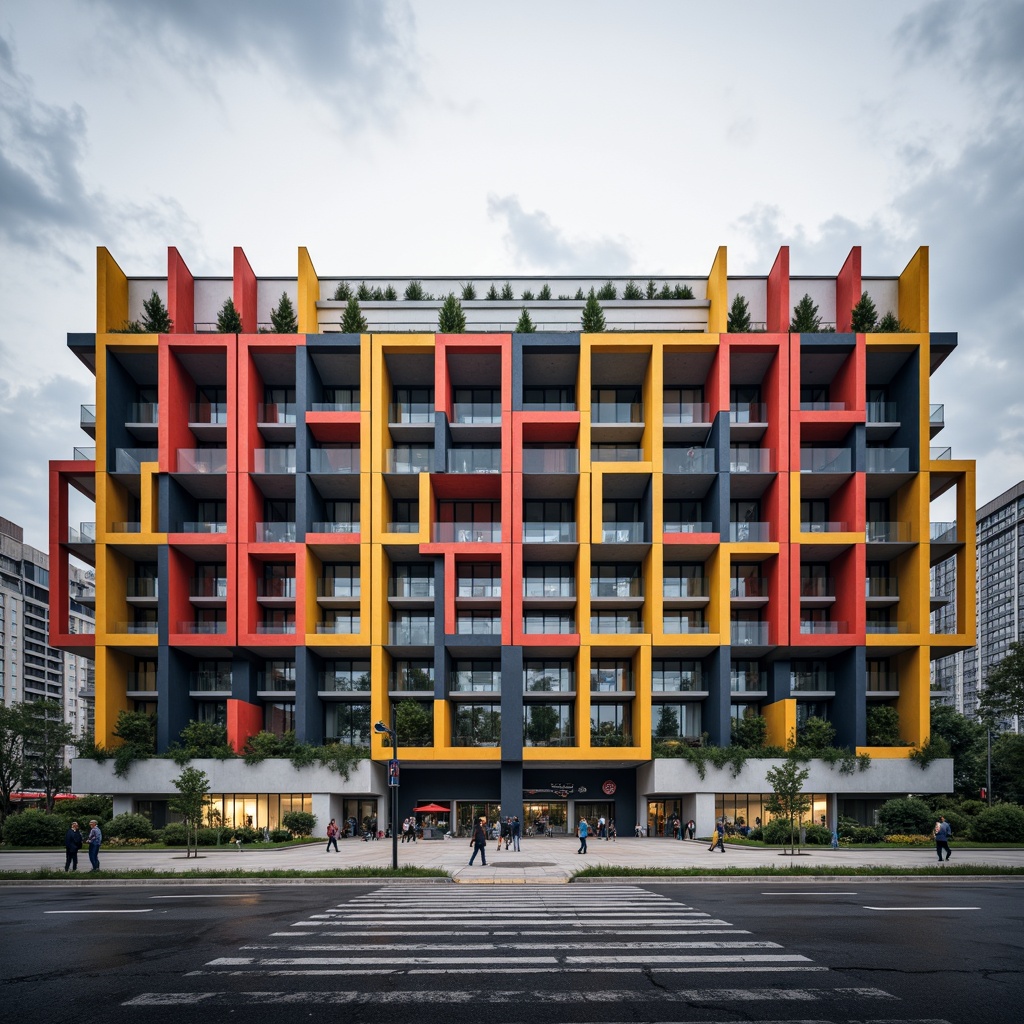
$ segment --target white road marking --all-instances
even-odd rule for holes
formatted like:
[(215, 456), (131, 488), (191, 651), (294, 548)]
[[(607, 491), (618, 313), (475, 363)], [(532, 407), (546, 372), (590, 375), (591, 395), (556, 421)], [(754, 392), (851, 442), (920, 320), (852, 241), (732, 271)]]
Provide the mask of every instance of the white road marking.
[[(459, 975), (464, 974), (495, 975), (548, 974), (552, 970), (550, 965), (534, 967), (515, 968), (504, 965), (496, 967), (477, 966), (469, 967), (425, 967), (402, 970), (392, 968), (273, 970), (260, 971), (258, 976), (275, 977), (331, 977), (338, 976), (353, 977), (374, 976)], [(754, 964), (745, 964), (741, 966), (686, 966), (672, 967), (660, 966), (654, 969), (657, 973), (714, 974), (725, 973), (746, 976), (753, 972), (768, 974), (802, 972), (827, 973), (830, 968), (817, 966), (773, 966)], [(221, 970), (209, 971), (199, 970), (188, 972), (186, 977), (210, 975), (253, 978), (255, 972), (239, 970)], [(610, 967), (600, 973), (607, 974), (649, 974), (647, 967)], [(572, 973), (593, 975), (593, 967), (577, 967), (561, 965), (557, 968), (561, 974)], [(542, 998), (546, 1001), (549, 993), (545, 993)]]
[(970, 906), (956, 906), (938, 907), (934, 906), (916, 907), (891, 907), (865, 906), (864, 909), (879, 911), (906, 911), (921, 912), (944, 911), (955, 911), (966, 910), (971, 911), (980, 910), (980, 907)]
[(192, 894), (151, 896), (150, 899), (157, 900), (186, 899), (225, 898), (233, 898), (246, 897), (262, 893), (263, 889), (258, 891), (252, 891), (232, 893)]
[[(428, 950), (438, 951), (447, 950), (479, 951), (548, 949), (552, 950), (613, 949), (728, 949), (751, 948), (782, 948), (779, 943), (768, 941), (721, 942), (717, 941), (693, 942), (651, 942), (625, 943), (595, 939), (584, 943), (471, 943), (463, 944), (449, 943), (374, 944), (372, 950), (408, 952)], [(330, 944), (326, 945), (243, 945), (239, 949), (261, 951), (278, 949), (310, 952), (365, 952), (368, 948), (364, 945)]]
[(846, 892), (844, 891), (810, 891), (806, 892), (762, 892), (761, 895), (772, 896), (809, 896), (828, 895), (832, 896), (843, 895), (858, 895), (853, 891)]
[(153, 912), (153, 908), (146, 908), (144, 909), (102, 909), (80, 910), (52, 910), (44, 911), (45, 914), (136, 914)]

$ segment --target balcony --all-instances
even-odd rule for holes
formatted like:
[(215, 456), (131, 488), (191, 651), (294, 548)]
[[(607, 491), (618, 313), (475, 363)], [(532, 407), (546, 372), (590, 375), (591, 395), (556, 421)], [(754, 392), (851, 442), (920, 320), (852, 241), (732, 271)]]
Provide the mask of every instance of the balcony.
[(868, 620), (865, 625), (865, 633), (869, 635), (895, 635), (907, 632), (907, 623), (898, 621), (872, 621)]
[(818, 473), (848, 473), (852, 471), (852, 453), (850, 449), (842, 448), (800, 448), (801, 472)]
[(865, 596), (868, 601), (889, 602), (898, 600), (898, 579), (890, 577), (872, 577), (865, 580)]
[(190, 579), (190, 599), (197, 600), (225, 601), (228, 595), (228, 581), (226, 577), (202, 577)]
[(730, 404), (730, 423), (742, 425), (750, 424), (767, 425), (767, 406), (761, 403), (747, 402), (739, 402)]
[(91, 437), (95, 440), (96, 418), (96, 409), (95, 405), (83, 405), (80, 406), (80, 428)]
[(77, 544), (94, 544), (96, 540), (96, 526), (95, 522), (80, 522), (78, 529), (69, 526), (68, 533), (68, 543)]
[(148, 673), (129, 672), (126, 682), (126, 695), (138, 699), (153, 698), (157, 693), (157, 681), (155, 675)]
[(157, 403), (131, 403), (126, 414), (125, 426), (129, 428), (136, 427), (157, 427), (159, 422), (159, 407)]
[(932, 404), (929, 408), (929, 421), (930, 437), (933, 437), (944, 428), (944, 405), (940, 404)]
[(434, 403), (392, 403), (389, 407), (389, 424), (414, 425), (428, 425), (433, 426), (435, 418), (435, 408)]
[(111, 523), (111, 533), (116, 534), (137, 534), (141, 533), (141, 522), (135, 521), (116, 521)]
[(741, 577), (730, 577), (730, 598), (738, 601), (747, 600), (755, 600), (759, 601), (766, 600), (769, 595), (768, 580), (760, 577), (745, 576)]
[(435, 523), (434, 530), (434, 541), (440, 543), (500, 543), (502, 530), (500, 523), (478, 523), (452, 522), (450, 523)]
[(225, 620), (202, 620), (200, 621), (178, 621), (177, 626), (177, 632), (184, 635), (223, 635), (227, 633), (227, 624)]
[(456, 627), (455, 631), (457, 635), (487, 635), (492, 636), (501, 634), (501, 615), (489, 616), (471, 615), (473, 616), (458, 615), (456, 619)]
[(590, 683), (590, 692), (605, 694), (630, 694), (634, 692), (634, 683), (631, 677), (620, 673), (613, 676), (605, 673), (592, 673)]
[(642, 424), (644, 420), (643, 403), (597, 402), (591, 406), (591, 421), (593, 425), (612, 424)]
[(115, 473), (131, 474), (136, 475), (140, 473), (142, 463), (158, 463), (159, 453), (158, 448), (115, 448), (114, 469)]
[(453, 423), (464, 425), (497, 425), (501, 423), (501, 408), (499, 403), (458, 402), (453, 404)]
[(709, 580), (705, 577), (672, 577), (666, 576), (663, 582), (663, 598), (669, 600), (703, 599), (708, 597), (709, 589)]
[(690, 447), (688, 448), (666, 448), (664, 452), (664, 472), (678, 474), (714, 474), (716, 470), (715, 449)]
[(705, 621), (693, 619), (680, 615), (665, 614), (663, 620), (663, 632), (667, 635), (695, 635), (708, 634), (710, 630), (709, 624)]
[(952, 459), (951, 447), (933, 447), (929, 449), (929, 456), (932, 461), (942, 461)]
[(866, 471), (870, 473), (910, 473), (910, 448), (880, 448), (868, 447), (866, 451)]
[(390, 533), (417, 533), (420, 528), (420, 524), (416, 522), (401, 521), (403, 522), (387, 522), (385, 532)]
[(694, 533), (701, 534), (713, 532), (712, 523), (708, 521), (667, 521), (663, 522), (663, 532), (668, 533), (687, 534)]
[(819, 600), (833, 602), (835, 597), (835, 580), (831, 577), (802, 577), (799, 581), (798, 588), (799, 596), (802, 603), (809, 603)]
[(199, 534), (225, 534), (227, 531), (227, 525), (226, 521), (194, 521), (190, 522), (182, 522), (180, 528), (180, 532), (184, 533)]
[(824, 521), (817, 520), (813, 521), (801, 522), (800, 529), (803, 533), (821, 534), (846, 532), (849, 528), (849, 523), (842, 521)]
[(897, 404), (892, 402), (877, 401), (866, 403), (866, 424), (889, 424), (898, 425), (900, 421)]
[(522, 543), (541, 544), (554, 544), (577, 543), (577, 524), (573, 522), (525, 522), (523, 526)]
[[(393, 598), (423, 600), (433, 600), (435, 593), (435, 583), (433, 578), (393, 577), (389, 580), (388, 591), (388, 596)], [(353, 581), (357, 586), (359, 581)]]
[(452, 449), (447, 452), (447, 472), (456, 474), (501, 473), (501, 449)]
[(522, 452), (522, 470), (524, 474), (575, 474), (579, 472), (579, 451), (573, 448), (557, 449), (546, 448), (540, 449), (524, 448)]
[(769, 449), (738, 449), (732, 448), (730, 452), (730, 472), (735, 474), (744, 473), (768, 473), (773, 472), (773, 452)]
[(502, 590), (500, 577), (487, 579), (474, 577), (466, 577), (457, 579), (456, 590), (456, 599), (500, 599)]
[(197, 426), (226, 426), (228, 418), (227, 402), (201, 402), (189, 404), (189, 424), (190, 428)]
[(736, 646), (766, 646), (770, 644), (770, 624), (765, 622), (731, 622), (730, 627), (731, 645)]
[(848, 632), (848, 623), (843, 621), (821, 620), (800, 620), (800, 635), (833, 635), (844, 634)]
[(435, 632), (434, 619), (431, 617), (427, 619), (410, 622), (395, 622), (389, 623), (389, 644), (396, 646), (428, 646), (433, 647), (435, 639)]
[(557, 614), (536, 612), (524, 615), (522, 625), (523, 634), (540, 635), (571, 635), (577, 632), (573, 613)]
[(911, 543), (911, 531), (909, 522), (886, 522), (877, 521), (866, 523), (865, 534), (867, 543)]
[(393, 671), (389, 675), (388, 688), (391, 693), (425, 693), (434, 694), (434, 679), (424, 672), (397, 673)]
[(257, 407), (257, 422), (259, 426), (270, 425), (295, 425), (297, 410), (296, 404), (292, 402), (284, 403), (259, 403)]
[(591, 447), (591, 462), (600, 462), (627, 463), (643, 461), (643, 452), (640, 447), (628, 445), (603, 445)]
[(663, 425), (669, 426), (690, 425), (696, 424), (705, 425), (710, 425), (710, 407), (708, 403), (663, 403)]
[(130, 577), (126, 582), (125, 596), (129, 603), (139, 605), (156, 604), (159, 596), (159, 580), (149, 577)]
[(592, 578), (590, 582), (591, 598), (600, 599), (620, 600), (627, 599), (638, 599), (642, 600), (643, 596), (641, 580), (637, 577), (626, 576), (613, 578)]
[(450, 674), (449, 681), (450, 693), (501, 693), (501, 672), (473, 671), (454, 671)]
[(309, 454), (309, 472), (315, 474), (354, 473), (360, 473), (360, 451), (356, 448), (339, 448), (337, 449), (310, 449)]
[(313, 521), (311, 533), (328, 534), (356, 534), (360, 533), (360, 522), (324, 521)]
[(746, 672), (731, 672), (730, 677), (730, 693), (735, 694), (757, 695), (762, 696), (767, 693), (767, 680), (762, 678), (759, 674)]
[(771, 524), (767, 522), (750, 521), (739, 523), (729, 522), (729, 541), (734, 542), (766, 542), (771, 540)]
[(602, 525), (602, 543), (609, 544), (632, 543), (645, 543), (645, 524), (641, 522), (613, 522)]
[[(371, 692), (371, 683), (368, 673), (355, 677), (348, 673), (320, 672), (318, 679), (318, 689), (321, 694), (356, 693)], [(430, 689), (433, 690), (432, 683)]]
[(706, 693), (706, 687), (703, 681), (702, 673), (698, 670), (683, 676), (666, 678), (663, 674), (660, 678), (652, 678), (652, 693)]
[(296, 624), (293, 620), (281, 622), (271, 621), (261, 621), (256, 623), (256, 633), (259, 635), (293, 635), (296, 631)]
[(296, 524), (292, 522), (256, 522), (255, 527), (255, 538), (256, 542), (280, 543), (294, 543), (296, 539)]
[(947, 544), (954, 544), (958, 542), (957, 522), (930, 522), (930, 539), (932, 543)]
[(835, 690), (835, 681), (833, 673), (823, 672), (792, 672), (790, 676), (790, 686), (792, 694), (808, 694), (833, 695)]
[(869, 695), (881, 695), (887, 697), (898, 694), (899, 690), (898, 674), (894, 673), (888, 673), (880, 676), (868, 677), (866, 690)]
[(265, 694), (270, 696), (286, 694), (294, 695), (296, 687), (295, 679), (270, 677), (263, 673), (259, 673), (257, 681), (257, 691), (260, 696)]
[(231, 671), (223, 672), (209, 672), (202, 671), (189, 673), (189, 686), (190, 694), (207, 696), (214, 694), (230, 696), (232, 689), (232, 675)]
[(76, 461), (95, 461), (96, 457), (96, 447), (85, 447), (75, 446), (73, 450), (73, 459)]
[(316, 634), (321, 635), (357, 635), (360, 631), (361, 627), (359, 615), (355, 615), (339, 617), (325, 620), (316, 623)]
[(227, 449), (177, 449), (177, 472), (194, 474), (205, 473), (227, 473)]
[(361, 412), (361, 403), (357, 392), (355, 397), (346, 401), (320, 402), (311, 402), (310, 407), (311, 411), (315, 412), (332, 413), (340, 413)]
[(296, 581), (294, 577), (257, 579), (257, 598), (261, 600), (283, 600), (294, 602), (296, 595)]
[(284, 448), (282, 449), (254, 449), (253, 454), (253, 472), (260, 474), (295, 474), (297, 468), (295, 448)]
[(574, 736), (571, 734), (553, 736), (543, 739), (534, 739), (525, 734), (523, 742), (525, 747), (558, 747), (563, 748), (574, 747), (576, 743)]
[(391, 449), (386, 452), (386, 458), (385, 471), (389, 473), (402, 474), (417, 474), (423, 472), (430, 472), (434, 451), (431, 445), (397, 450)]
[(523, 597), (529, 599), (570, 599), (574, 600), (576, 595), (575, 580), (571, 577), (554, 578), (524, 577), (523, 582)]
[(590, 631), (595, 634), (618, 635), (637, 635), (645, 632), (643, 623), (633, 615), (621, 615), (600, 614), (591, 616), (590, 623)]
[(847, 407), (845, 402), (839, 401), (811, 400), (813, 401), (801, 401), (799, 407), (801, 411), (809, 411), (818, 412), (825, 411), (830, 412), (841, 411), (845, 411)]

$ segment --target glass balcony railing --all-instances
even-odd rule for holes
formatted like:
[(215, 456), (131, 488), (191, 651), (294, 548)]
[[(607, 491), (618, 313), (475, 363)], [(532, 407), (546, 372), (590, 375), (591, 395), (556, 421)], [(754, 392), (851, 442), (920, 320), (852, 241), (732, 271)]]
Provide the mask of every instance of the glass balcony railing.
[(324, 474), (339, 473), (358, 473), (360, 469), (360, 453), (358, 449), (310, 449), (309, 454), (309, 472), (314, 473)]
[(433, 578), (426, 579), (422, 578), (392, 577), (389, 581), (388, 593), (390, 597), (420, 599), (432, 599), (435, 595), (435, 584)]
[(386, 472), (417, 474), (423, 472), (430, 472), (433, 459), (434, 450), (432, 446), (423, 446), (412, 448), (405, 448), (397, 450), (387, 450), (386, 455)]
[(880, 577), (875, 577), (871, 578), (867, 578), (865, 582), (866, 598), (898, 598), (898, 579), (889, 577), (884, 578)]
[(227, 449), (177, 449), (177, 472), (182, 473), (225, 473), (227, 469)]
[(807, 521), (800, 524), (801, 532), (808, 533), (829, 533), (846, 532), (850, 525), (844, 521)]
[(140, 598), (157, 599), (159, 596), (159, 580), (148, 577), (132, 577), (127, 579), (126, 584), (126, 597), (133, 598)]
[(368, 673), (355, 677), (345, 673), (321, 672), (318, 679), (318, 690), (325, 692), (341, 693), (354, 692), (371, 692), (371, 683)]
[(906, 631), (906, 623), (897, 621), (869, 621), (865, 625), (865, 633), (872, 635), (895, 635)]
[(348, 400), (336, 401), (312, 402), (310, 406), (311, 411), (316, 412), (338, 413), (343, 412), (357, 412), (361, 411), (361, 403), (358, 396)]
[(158, 623), (155, 621), (145, 621), (137, 622), (134, 621), (130, 622), (117, 622), (115, 632), (128, 635), (156, 635), (158, 631)]
[(822, 672), (793, 672), (790, 676), (791, 692), (796, 693), (832, 692), (835, 688), (835, 680), (832, 673)]
[(555, 599), (574, 598), (576, 595), (575, 580), (570, 577), (553, 578), (524, 577), (523, 584), (523, 598), (538, 599)]
[(643, 424), (643, 403), (597, 402), (592, 405), (591, 412), (591, 421), (593, 425), (606, 424)]
[(537, 474), (558, 473), (579, 473), (579, 451), (575, 449), (546, 449), (523, 449), (522, 454), (523, 473)]
[(766, 691), (767, 687), (766, 679), (762, 679), (758, 674), (742, 672), (735, 672), (730, 674), (730, 693), (762, 693)]
[(809, 577), (800, 579), (798, 584), (799, 596), (803, 598), (818, 598), (833, 597), (835, 593), (835, 582), (833, 577)]
[(226, 425), (228, 415), (226, 403), (201, 402), (189, 404), (189, 423), (205, 425)]
[(447, 452), (447, 472), (452, 473), (501, 473), (501, 451), (497, 449), (454, 449)]
[(957, 526), (957, 522), (932, 522), (930, 525), (930, 538), (933, 543), (954, 543), (958, 541)]
[(288, 578), (257, 579), (257, 598), (275, 598), (294, 599), (296, 595), (296, 581), (294, 577)]
[(295, 403), (287, 402), (285, 403), (259, 403), (257, 409), (257, 422), (262, 425), (295, 425), (297, 408)]
[(393, 645), (418, 646), (433, 646), (435, 639), (434, 619), (431, 617), (427, 619), (408, 622), (395, 622), (389, 623), (389, 643)]
[(330, 521), (313, 521), (311, 533), (330, 534), (356, 534), (360, 532), (360, 522)]
[(686, 521), (686, 522), (666, 520), (663, 524), (663, 533), (712, 533), (712, 523), (708, 521)]
[(897, 404), (892, 402), (877, 401), (879, 402), (867, 402), (866, 407), (866, 420), (867, 424), (892, 423), (899, 423), (899, 417)]
[(663, 425), (672, 425), (705, 424), (710, 422), (710, 407), (708, 403), (672, 403), (666, 402), (663, 406)]
[(227, 525), (226, 521), (206, 521), (200, 522), (194, 521), (192, 522), (182, 522), (180, 532), (184, 533), (205, 534), (222, 534), (227, 532)]
[(697, 671), (682, 677), (678, 676), (672, 677), (663, 676), (652, 678), (652, 693), (669, 693), (702, 692), (705, 688), (701, 672)]
[(911, 537), (910, 522), (898, 522), (868, 521), (865, 528), (866, 542), (871, 543), (905, 543), (910, 541)]
[(433, 403), (392, 403), (389, 407), (389, 423), (393, 424), (416, 425), (433, 425), (435, 418), (435, 407)]
[(760, 577), (731, 577), (730, 582), (730, 597), (739, 599), (748, 598), (768, 598), (768, 580)]
[(194, 672), (189, 675), (189, 690), (203, 692), (232, 692), (232, 673), (228, 672)]
[(844, 411), (846, 408), (846, 403), (841, 401), (812, 400), (810, 401), (800, 401), (800, 411)]
[(417, 522), (391, 522), (387, 523), (385, 532), (392, 533), (415, 533), (419, 531), (421, 525)]
[(227, 633), (227, 624), (225, 620), (203, 620), (201, 621), (179, 621), (178, 626), (178, 633), (186, 635), (222, 635)]
[(141, 463), (157, 462), (159, 458), (159, 450), (154, 448), (115, 448), (114, 472), (119, 473), (137, 474), (141, 472)]
[(360, 619), (358, 615), (352, 615), (327, 619), (316, 624), (316, 631), (318, 635), (357, 635), (360, 630)]
[(76, 461), (95, 461), (96, 457), (96, 447), (87, 447), (75, 446), (73, 450), (73, 459)]
[(730, 422), (734, 424), (748, 424), (752, 423), (761, 424), (767, 422), (767, 408), (763, 403), (745, 402), (739, 402), (730, 404)]
[(116, 521), (111, 523), (111, 532), (117, 534), (136, 534), (141, 533), (141, 522), (137, 521)]
[(645, 543), (645, 524), (641, 522), (611, 522), (603, 525), (602, 532), (602, 543)]
[(771, 523), (751, 521), (739, 523), (729, 522), (729, 540), (733, 542), (765, 542), (771, 540)]
[(126, 420), (126, 424), (154, 426), (158, 425), (159, 419), (158, 413), (159, 407), (157, 403), (133, 403), (129, 405)]
[(708, 622), (666, 614), (663, 619), (663, 632), (667, 635), (697, 635), (709, 633), (710, 627)]
[(485, 579), (479, 578), (462, 578), (457, 580), (456, 589), (456, 597), (471, 599), (477, 598), (486, 599), (497, 599), (501, 597), (502, 587), (500, 578)]
[(471, 425), (496, 425), (501, 423), (501, 408), (499, 403), (458, 402), (453, 404), (453, 423)]
[(257, 542), (286, 543), (294, 542), (296, 538), (296, 524), (292, 522), (256, 522), (255, 527), (255, 538)]
[(157, 689), (157, 681), (155, 675), (148, 673), (129, 672), (126, 682), (126, 688), (128, 692), (156, 693)]
[(929, 408), (929, 426), (937, 431), (944, 427), (944, 404), (932, 404)]
[(294, 621), (276, 622), (278, 621), (265, 622), (261, 621), (256, 624), (256, 633), (259, 635), (290, 635), (296, 633), (296, 625)]
[(257, 688), (258, 692), (281, 693), (279, 694), (289, 693), (294, 694), (296, 687), (295, 679), (279, 678), (269, 677), (263, 673), (258, 673)]
[(715, 449), (690, 447), (688, 448), (667, 448), (664, 452), (664, 471), (668, 473), (689, 474), (710, 474), (716, 472)]
[(358, 599), (361, 595), (361, 579), (357, 577), (348, 578), (344, 577), (337, 578), (333, 577), (317, 579), (317, 593), (318, 597), (345, 599)]
[(254, 449), (253, 454), (253, 472), (264, 474), (295, 474), (297, 466), (296, 459), (296, 452), (294, 448), (285, 448), (281, 449)]
[(643, 624), (633, 617), (629, 616), (618, 616), (601, 615), (590, 617), (590, 629), (592, 633), (609, 635), (626, 634), (639, 634), (644, 632)]
[(593, 462), (638, 462), (643, 461), (643, 450), (637, 446), (617, 445), (603, 445), (592, 447), (591, 458)]
[(501, 616), (493, 616), (487, 617), (474, 615), (472, 616), (457, 616), (456, 623), (456, 635), (501, 635)]
[(228, 595), (228, 581), (226, 577), (204, 577), (202, 578), (191, 578), (190, 583), (190, 596), (195, 598), (226, 599)]
[(731, 622), (730, 627), (731, 643), (735, 646), (768, 645), (770, 641), (769, 623), (761, 622)]
[(96, 526), (95, 522), (81, 522), (78, 528), (69, 527), (68, 534), (68, 543), (80, 543), (91, 544), (96, 542)]
[(834, 635), (848, 632), (848, 625), (845, 621), (822, 620), (801, 620), (800, 627), (800, 633), (803, 635)]
[(801, 472), (828, 473), (846, 473), (852, 471), (852, 453), (850, 449), (840, 448), (800, 448)]
[(933, 447), (929, 449), (930, 459), (934, 461), (941, 460), (950, 460), (952, 457), (951, 447)]
[(593, 598), (620, 598), (625, 599), (643, 597), (641, 579), (634, 577), (621, 577), (619, 578), (592, 578), (590, 582), (590, 593)]
[(452, 522), (450, 523), (436, 523), (434, 527), (434, 538), (436, 542), (445, 543), (497, 543), (501, 541), (502, 528), (500, 523), (468, 523)]
[(90, 432), (94, 430), (96, 425), (96, 409), (95, 405), (83, 405), (80, 406), (80, 427), (85, 431)]
[(666, 577), (663, 582), (663, 598), (672, 599), (679, 599), (705, 597), (709, 594), (708, 578), (704, 577)]
[(577, 539), (577, 524), (573, 522), (528, 522), (523, 524), (523, 543), (575, 543)]
[(765, 473), (772, 472), (773, 454), (770, 449), (730, 449), (730, 473)]
[(872, 447), (866, 449), (866, 472), (874, 473), (910, 472), (910, 450), (906, 448), (876, 448)]

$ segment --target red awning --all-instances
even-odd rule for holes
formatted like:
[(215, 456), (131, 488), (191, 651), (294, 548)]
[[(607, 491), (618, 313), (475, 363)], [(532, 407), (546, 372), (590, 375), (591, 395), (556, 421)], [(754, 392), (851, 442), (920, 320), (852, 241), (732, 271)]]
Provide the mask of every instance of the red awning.
[(450, 807), (441, 805), (434, 803), (424, 805), (415, 807), (414, 808), (414, 813), (447, 813), (450, 811)]

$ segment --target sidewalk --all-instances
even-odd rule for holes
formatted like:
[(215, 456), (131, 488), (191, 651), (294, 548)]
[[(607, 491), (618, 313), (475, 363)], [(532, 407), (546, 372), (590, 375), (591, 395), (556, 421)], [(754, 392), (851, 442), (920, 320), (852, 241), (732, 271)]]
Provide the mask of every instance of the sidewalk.
[[(459, 882), (520, 883), (564, 883), (583, 866), (606, 865), (659, 868), (788, 867), (932, 867), (937, 864), (934, 847), (909, 850), (859, 850), (855, 848), (803, 847), (799, 857), (782, 856), (779, 849), (752, 849), (726, 846), (726, 853), (708, 852), (707, 840), (689, 840), (620, 838), (615, 842), (589, 839), (587, 855), (577, 854), (578, 841), (575, 837), (523, 838), (520, 852), (502, 849), (492, 840), (487, 847), (487, 866), (468, 866), (471, 848), (467, 840), (443, 840), (398, 844), (398, 864), (445, 869)], [(155, 869), (163, 871), (226, 870), (241, 868), (251, 871), (270, 869), (320, 870), (359, 866), (388, 867), (392, 864), (392, 840), (370, 842), (348, 839), (340, 841), (338, 853), (324, 851), (326, 843), (286, 849), (264, 849), (257, 844), (241, 848), (200, 847), (200, 857), (186, 860), (184, 850), (136, 851), (101, 850), (101, 867), (107, 870)], [(1024, 849), (960, 850), (954, 845), (951, 863), (981, 866), (1024, 866)], [(44, 867), (63, 869), (64, 850), (48, 852), (0, 852), (0, 870), (32, 870)], [(79, 876), (89, 874), (88, 858), (82, 853), (79, 858)]]

